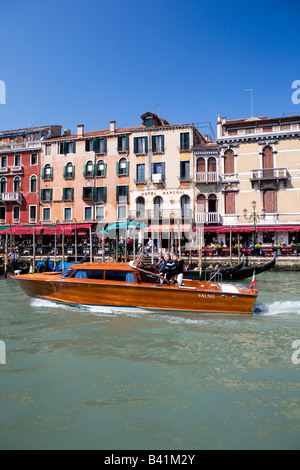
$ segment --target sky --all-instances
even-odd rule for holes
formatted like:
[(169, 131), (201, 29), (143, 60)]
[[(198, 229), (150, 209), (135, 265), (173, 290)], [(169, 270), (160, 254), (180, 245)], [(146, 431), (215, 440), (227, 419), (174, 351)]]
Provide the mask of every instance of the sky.
[(140, 126), (140, 116), (147, 111), (152, 111), (172, 124), (195, 123), (203, 134), (215, 133), (218, 113), (230, 120), (252, 117), (251, 92), (242, 90), (253, 90), (253, 116), (279, 117), (286, 113), (300, 114), (300, 104), (292, 104), (292, 82), (300, 79), (300, 52), (299, 1), (253, 0), (249, 2), (222, 0), (162, 0), (158, 1), (54, 0), (50, 2), (15, 0), (8, 2), (2, 0), (0, 24), (0, 79), (5, 85), (5, 104), (0, 104), (0, 130), (5, 130), (44, 125), (61, 125), (75, 133), (78, 124), (84, 124), (86, 131), (108, 129), (110, 120), (115, 120), (118, 127)]

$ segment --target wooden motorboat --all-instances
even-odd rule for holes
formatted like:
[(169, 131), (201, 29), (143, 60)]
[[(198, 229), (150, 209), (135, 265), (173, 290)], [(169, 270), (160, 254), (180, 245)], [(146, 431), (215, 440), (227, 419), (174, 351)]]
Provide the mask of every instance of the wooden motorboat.
[(139, 309), (180, 312), (217, 312), (240, 313), (251, 313), (259, 291), (251, 287), (236, 286), (204, 281), (184, 281), (183, 285), (179, 286), (156, 275), (140, 268), (131, 263), (85, 263), (71, 265), (62, 273), (47, 273), (29, 274), (12, 277), (29, 296), (72, 304), (120, 307), (134, 307)]

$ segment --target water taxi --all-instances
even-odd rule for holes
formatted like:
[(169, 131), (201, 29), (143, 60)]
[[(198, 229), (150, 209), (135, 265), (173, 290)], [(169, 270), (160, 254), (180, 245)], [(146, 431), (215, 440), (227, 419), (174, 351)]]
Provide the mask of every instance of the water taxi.
[(167, 280), (155, 274), (142, 269), (133, 263), (125, 263), (95, 262), (70, 265), (63, 273), (41, 273), (17, 275), (11, 276), (27, 294), (32, 297), (56, 301), (70, 304), (115, 307), (127, 307), (155, 311), (192, 312), (196, 313), (205, 312), (251, 313), (258, 293), (256, 288), (206, 281), (184, 280), (182, 286)]

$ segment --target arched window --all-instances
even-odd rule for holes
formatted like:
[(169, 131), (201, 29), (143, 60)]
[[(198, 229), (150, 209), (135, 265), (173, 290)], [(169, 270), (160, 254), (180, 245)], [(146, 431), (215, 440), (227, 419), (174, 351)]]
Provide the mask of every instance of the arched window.
[(44, 180), (51, 180), (53, 177), (53, 169), (50, 164), (46, 164), (43, 169), (42, 174), (43, 181)]
[(274, 159), (273, 150), (271, 146), (266, 146), (263, 150), (262, 159), (263, 177), (273, 177), (274, 175), (274, 169), (273, 171), (274, 165)]
[(156, 196), (154, 200), (154, 218), (163, 218), (163, 200), (160, 196)]
[(206, 211), (206, 198), (204, 194), (198, 194), (196, 203), (197, 205), (197, 212), (200, 213), (205, 213)]
[(15, 192), (19, 192), (21, 189), (21, 178), (18, 176), (17, 175), (14, 179), (13, 186), (13, 191)]
[(129, 163), (127, 159), (124, 157), (117, 162), (117, 174), (120, 176), (128, 175), (128, 171), (129, 167), (128, 163)]
[(36, 193), (37, 191), (37, 177), (34, 175), (32, 175), (30, 179), (30, 193)]
[(141, 218), (145, 217), (145, 201), (143, 197), (138, 197), (136, 201), (136, 216), (137, 218)]
[(208, 160), (208, 172), (213, 173), (211, 172), (216, 172), (217, 167), (216, 164), (216, 159), (214, 157), (210, 157)]
[(93, 162), (91, 161), (89, 161), (85, 164), (84, 169), (84, 176), (88, 178), (91, 177), (93, 177)]
[(181, 197), (181, 217), (184, 218), (189, 217), (191, 216), (190, 205), (190, 197), (186, 195), (185, 195)]
[(7, 182), (6, 178), (2, 177), (4, 178), (1, 178), (0, 185), (0, 193), (4, 193), (8, 192), (6, 190), (7, 186)]
[(208, 197), (208, 212), (217, 212), (217, 196), (214, 194), (210, 194)]
[(234, 155), (232, 150), (227, 150), (224, 155), (224, 174), (234, 174)]
[(105, 177), (106, 175), (106, 164), (103, 160), (99, 160), (97, 163), (97, 177)]

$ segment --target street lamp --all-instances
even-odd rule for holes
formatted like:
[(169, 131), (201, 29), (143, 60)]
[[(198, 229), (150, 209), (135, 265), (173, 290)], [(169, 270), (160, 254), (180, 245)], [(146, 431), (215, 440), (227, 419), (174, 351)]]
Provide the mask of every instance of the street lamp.
[(250, 222), (253, 220), (254, 230), (254, 240), (256, 240), (257, 236), (256, 229), (257, 221), (265, 218), (265, 208), (262, 208), (262, 212), (260, 216), (256, 211), (256, 201), (252, 201), (252, 205), (253, 211), (251, 214), (247, 215), (247, 211), (246, 207), (243, 211), (244, 215), (244, 218)]

